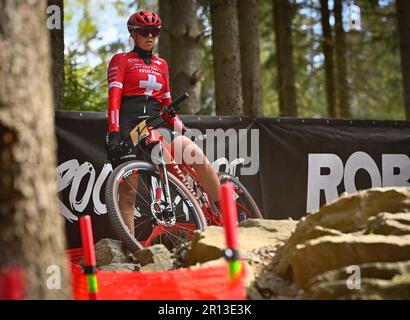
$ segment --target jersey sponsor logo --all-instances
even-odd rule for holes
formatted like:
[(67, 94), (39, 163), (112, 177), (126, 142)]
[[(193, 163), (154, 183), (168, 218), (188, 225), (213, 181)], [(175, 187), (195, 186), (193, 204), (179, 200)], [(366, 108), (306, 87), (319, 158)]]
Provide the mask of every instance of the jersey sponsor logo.
[(113, 87), (117, 87), (121, 89), (123, 88), (123, 84), (121, 82), (117, 82), (116, 81), (109, 83), (109, 89)]
[[(141, 73), (145, 73), (152, 74), (157, 76), (161, 76), (161, 74), (160, 73), (155, 71), (151, 69), (142, 69), (140, 67), (138, 71)], [(130, 68), (130, 70), (135, 69), (137, 69), (137, 67), (133, 67), (135, 68)]]
[(110, 116), (110, 120), (112, 125), (114, 125), (118, 126), (119, 122), (119, 112), (117, 110), (113, 110), (112, 112), (111, 110)]

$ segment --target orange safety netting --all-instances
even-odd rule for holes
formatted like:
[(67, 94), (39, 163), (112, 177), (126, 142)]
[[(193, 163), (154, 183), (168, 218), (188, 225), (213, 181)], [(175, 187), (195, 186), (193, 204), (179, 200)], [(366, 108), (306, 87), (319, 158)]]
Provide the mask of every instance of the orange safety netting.
[[(119, 300), (213, 300), (217, 299), (228, 300), (241, 300), (245, 299), (244, 277), (243, 276), (234, 283), (230, 281), (228, 268), (228, 264), (224, 264), (219, 266), (190, 269), (181, 269), (163, 272), (111, 272), (97, 271), (98, 282), (100, 299)], [(82, 249), (72, 249), (68, 251), (71, 259), (73, 293), (76, 300), (83, 300), (88, 299), (88, 294), (87, 279), (79, 265), (72, 262), (77, 262), (81, 260), (82, 256)]]

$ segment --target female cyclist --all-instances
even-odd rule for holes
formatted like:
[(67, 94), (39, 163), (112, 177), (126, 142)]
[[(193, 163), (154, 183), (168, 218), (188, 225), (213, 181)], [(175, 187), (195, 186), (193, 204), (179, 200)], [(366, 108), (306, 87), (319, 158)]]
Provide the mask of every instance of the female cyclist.
[[(120, 53), (113, 56), (109, 64), (107, 75), (109, 103), (108, 110), (108, 144), (107, 149), (108, 157), (112, 164), (113, 169), (122, 163), (134, 159), (136, 154), (126, 154), (119, 144), (129, 136), (130, 132), (138, 122), (149, 116), (159, 113), (162, 108), (169, 105), (172, 101), (169, 85), (169, 73), (167, 61), (153, 54), (153, 48), (161, 29), (161, 21), (159, 16), (151, 11), (143, 10), (132, 14), (127, 23), (129, 33), (135, 44), (133, 50), (126, 53)], [(176, 116), (166, 123), (169, 127), (172, 123), (172, 130), (179, 131), (179, 135), (173, 132), (171, 144), (175, 150), (183, 153), (175, 156), (181, 159), (185, 149), (192, 150), (191, 155), (198, 160), (194, 163), (190, 163), (200, 178), (203, 187), (213, 202), (218, 203), (220, 183), (217, 175), (209, 161), (200, 148), (188, 138), (182, 135), (185, 128), (180, 119)], [(136, 194), (135, 187), (138, 181), (137, 174), (129, 186), (125, 186), (120, 195), (119, 204), (124, 221), (132, 234), (134, 235), (134, 213)]]

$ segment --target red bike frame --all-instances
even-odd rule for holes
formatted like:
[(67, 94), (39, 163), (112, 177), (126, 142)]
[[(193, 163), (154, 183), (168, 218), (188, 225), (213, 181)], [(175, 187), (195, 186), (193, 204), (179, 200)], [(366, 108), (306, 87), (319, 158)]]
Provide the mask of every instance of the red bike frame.
[[(163, 148), (164, 158), (166, 162), (167, 171), (171, 172), (175, 176), (183, 183), (195, 198), (200, 205), (208, 224), (222, 226), (222, 217), (220, 217), (211, 209), (209, 196), (203, 190), (198, 176), (193, 168), (182, 160), (182, 163), (178, 164), (174, 158), (174, 148), (166, 141), (163, 138), (156, 129), (148, 127), (149, 133), (145, 140), (146, 145), (154, 145), (161, 143)], [(201, 190), (205, 197), (205, 199), (201, 199), (201, 198), (194, 189), (188, 179), (188, 175)]]

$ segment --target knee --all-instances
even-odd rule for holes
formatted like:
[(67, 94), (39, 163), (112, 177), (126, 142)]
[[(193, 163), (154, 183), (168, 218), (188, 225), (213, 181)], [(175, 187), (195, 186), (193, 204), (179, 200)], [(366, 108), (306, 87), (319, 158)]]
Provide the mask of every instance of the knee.
[(209, 161), (201, 148), (195, 144), (192, 140), (184, 136), (180, 136), (175, 138), (172, 145), (173, 149), (173, 155), (178, 164), (182, 160), (186, 163), (195, 167), (195, 166), (206, 165), (210, 165)]

